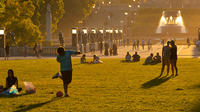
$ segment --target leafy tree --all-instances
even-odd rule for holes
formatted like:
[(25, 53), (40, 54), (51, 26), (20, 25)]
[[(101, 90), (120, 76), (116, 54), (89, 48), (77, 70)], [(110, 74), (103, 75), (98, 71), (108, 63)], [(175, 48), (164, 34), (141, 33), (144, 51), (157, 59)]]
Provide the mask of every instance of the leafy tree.
[(91, 13), (92, 9), (92, 7), (95, 3), (97, 1), (93, 0), (64, 0), (64, 6), (65, 4), (64, 11), (65, 9), (65, 14), (62, 20), (62, 24), (70, 23), (73, 24), (77, 22), (78, 21), (82, 20)]

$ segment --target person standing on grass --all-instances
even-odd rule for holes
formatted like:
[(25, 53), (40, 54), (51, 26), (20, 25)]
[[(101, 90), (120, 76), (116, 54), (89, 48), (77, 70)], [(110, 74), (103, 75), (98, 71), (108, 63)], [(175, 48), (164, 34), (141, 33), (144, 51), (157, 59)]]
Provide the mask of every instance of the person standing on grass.
[(63, 80), (64, 91), (65, 93), (65, 97), (66, 97), (70, 96), (68, 94), (68, 85), (71, 83), (72, 79), (72, 64), (71, 55), (74, 54), (80, 54), (80, 52), (70, 51), (65, 51), (63, 47), (59, 47), (57, 50), (58, 55), (57, 56), (57, 60), (60, 64), (61, 74), (62, 74), (61, 76), (58, 72), (54, 77), (53, 75), (52, 79), (59, 78)]
[(165, 76), (168, 76), (169, 72), (170, 63), (171, 53), (171, 49), (169, 45), (170, 45), (170, 42), (168, 41), (166, 46), (163, 47), (162, 52), (162, 66), (161, 73), (159, 77), (161, 77), (164, 71), (165, 65), (167, 65), (167, 75)]
[(177, 46), (176, 46), (174, 41), (172, 39), (171, 44), (172, 48), (171, 49), (171, 58), (170, 59), (172, 72), (172, 76), (174, 76), (174, 69), (175, 67), (176, 73), (175, 77), (176, 76), (178, 76), (178, 72), (177, 63), (177, 58), (178, 60), (177, 55)]

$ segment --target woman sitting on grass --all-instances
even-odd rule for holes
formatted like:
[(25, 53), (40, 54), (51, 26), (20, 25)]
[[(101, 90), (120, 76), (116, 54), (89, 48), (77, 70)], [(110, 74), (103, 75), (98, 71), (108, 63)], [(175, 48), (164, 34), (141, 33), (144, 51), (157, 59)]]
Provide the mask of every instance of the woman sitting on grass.
[(84, 54), (81, 58), (80, 60), (81, 64), (86, 64), (87, 63), (86, 60), (86, 55)]
[(11, 88), (13, 85), (17, 87), (16, 88), (18, 91), (19, 93), (22, 89), (23, 88), (19, 88), (18, 85), (18, 81), (17, 77), (14, 76), (14, 73), (12, 69), (9, 69), (8, 72), (8, 77), (6, 79), (6, 88), (3, 89), (3, 91), (5, 91)]

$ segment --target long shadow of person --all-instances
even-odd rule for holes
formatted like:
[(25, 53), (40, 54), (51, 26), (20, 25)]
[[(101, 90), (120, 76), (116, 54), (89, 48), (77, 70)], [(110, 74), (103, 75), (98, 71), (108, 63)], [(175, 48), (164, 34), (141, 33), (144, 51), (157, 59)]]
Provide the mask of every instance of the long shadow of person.
[(26, 106), (20, 106), (18, 107), (19, 109), (13, 112), (24, 112), (29, 111), (33, 109), (38, 108), (50, 103), (58, 100), (62, 98), (53, 98), (50, 100), (45, 102), (34, 104), (33, 104)]
[(143, 84), (142, 85), (143, 90), (144, 89), (148, 89), (153, 87), (158, 86), (164, 83), (170, 79), (172, 77), (165, 77), (159, 78), (161, 77), (157, 77)]
[(0, 98), (12, 98), (24, 96), (28, 95), (32, 95), (30, 94), (28, 94), (24, 93), (26, 94), (13, 95), (0, 95)]

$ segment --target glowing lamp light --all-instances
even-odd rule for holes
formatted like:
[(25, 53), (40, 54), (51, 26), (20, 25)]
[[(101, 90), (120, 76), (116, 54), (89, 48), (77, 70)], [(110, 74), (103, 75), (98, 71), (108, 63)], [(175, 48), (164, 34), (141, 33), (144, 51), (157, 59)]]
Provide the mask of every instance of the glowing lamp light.
[(110, 31), (111, 30), (106, 30), (106, 33), (109, 33)]
[(123, 14), (127, 16), (128, 14), (128, 12), (126, 12)]
[(86, 34), (87, 34), (87, 29), (83, 29), (83, 33)]
[(77, 29), (72, 29), (72, 34), (77, 34)]
[(115, 33), (118, 33), (118, 30), (115, 30)]
[(130, 8), (133, 6), (129, 5), (129, 9)]
[(94, 29), (90, 30), (92, 31), (92, 33), (96, 34), (96, 30)]
[(111, 3), (112, 2), (108, 2), (109, 6)]
[(105, 32), (103, 30), (99, 30), (99, 32), (103, 34)]
[(110, 30), (110, 33), (113, 33), (113, 30)]
[(119, 30), (120, 33), (123, 33), (123, 30)]
[(140, 8), (140, 5), (138, 5), (138, 8)]
[(0, 35), (4, 35), (5, 31), (4, 33), (4, 28), (0, 28)]

